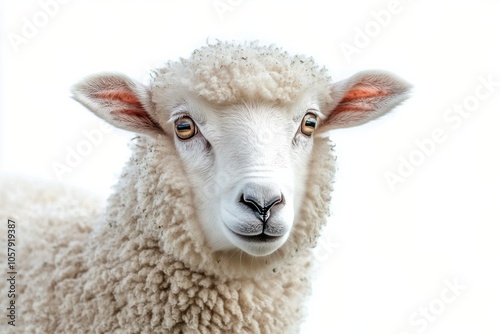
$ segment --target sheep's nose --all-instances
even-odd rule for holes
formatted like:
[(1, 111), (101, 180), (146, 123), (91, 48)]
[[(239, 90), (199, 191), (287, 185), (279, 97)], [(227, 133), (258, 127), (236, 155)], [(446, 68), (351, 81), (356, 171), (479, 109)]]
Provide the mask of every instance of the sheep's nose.
[(278, 187), (270, 184), (262, 185), (255, 183), (251, 183), (244, 186), (240, 198), (240, 202), (250, 208), (262, 222), (266, 223), (272, 213), (271, 208), (281, 205), (284, 205), (284, 197)]

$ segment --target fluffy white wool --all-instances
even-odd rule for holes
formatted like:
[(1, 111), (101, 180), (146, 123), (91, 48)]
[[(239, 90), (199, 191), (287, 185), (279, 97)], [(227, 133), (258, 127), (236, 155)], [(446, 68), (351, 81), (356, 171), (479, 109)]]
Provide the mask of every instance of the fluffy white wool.
[[(1, 193), (0, 200), (5, 204), (0, 211), (1, 220), (10, 215), (22, 228), (19, 261), (24, 277), (19, 283), (20, 295), (17, 303), (25, 308), (16, 328), (4, 327), (2, 332), (47, 333), (253, 333), (296, 333), (303, 314), (300, 302), (309, 289), (308, 269), (311, 263), (310, 249), (327, 217), (335, 167), (330, 145), (326, 139), (317, 141), (310, 173), (309, 188), (304, 201), (301, 218), (297, 221), (290, 239), (276, 254), (265, 259), (246, 259), (235, 254), (211, 253), (205, 245), (192, 209), (189, 185), (182, 173), (172, 144), (144, 137), (134, 140), (132, 157), (124, 169), (104, 216), (98, 218), (99, 203), (81, 194), (58, 187), (40, 186), (18, 183), (19, 193)], [(102, 226), (92, 232), (96, 222)], [(1, 281), (0, 288), (5, 289), (5, 283)], [(13, 184), (2, 183), (11, 189)]]
[(164, 67), (158, 69), (154, 72), (152, 84), (153, 90), (153, 101), (156, 95), (162, 95), (166, 89), (174, 89), (190, 92), (203, 98), (210, 102), (221, 105), (258, 101), (279, 104), (289, 103), (293, 101), (306, 91), (313, 91), (318, 92), (320, 101), (329, 100), (329, 91), (324, 89), (331, 84), (329, 76), (325, 68), (319, 68), (312, 58), (301, 55), (292, 56), (275, 46), (261, 46), (256, 42), (237, 44), (225, 42), (220, 42), (200, 48), (192, 53), (190, 58), (167, 62)]

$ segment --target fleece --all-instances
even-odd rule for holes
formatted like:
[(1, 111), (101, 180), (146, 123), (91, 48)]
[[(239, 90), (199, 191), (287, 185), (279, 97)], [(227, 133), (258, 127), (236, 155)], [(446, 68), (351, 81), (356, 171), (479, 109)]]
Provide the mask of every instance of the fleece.
[[(286, 243), (270, 256), (256, 258), (239, 251), (212, 252), (206, 244), (194, 206), (192, 192), (171, 137), (138, 135), (130, 143), (132, 154), (106, 203), (87, 194), (64, 186), (33, 182), (1, 181), (0, 200), (1, 238), (6, 243), (5, 221), (9, 218), (16, 222), (19, 278), (16, 300), (19, 310), (15, 328), (2, 321), (0, 327), (2, 333), (243, 333), (261, 334), (298, 333), (304, 314), (304, 300), (310, 289), (309, 269), (312, 264), (311, 250), (328, 218), (335, 171), (333, 144), (326, 138), (315, 138), (313, 152), (308, 171), (307, 189), (292, 231)], [(213, 103), (235, 103), (239, 98), (264, 100), (277, 99), (285, 103), (297, 98), (304, 87), (311, 87), (329, 80), (326, 74), (309, 59), (289, 56), (272, 48), (255, 47), (239, 54), (237, 45), (216, 63), (208, 59), (218, 52), (218, 45), (195, 52), (190, 59), (171, 62), (153, 75), (152, 84), (158, 89), (172, 85), (179, 89), (189, 89)], [(276, 69), (266, 74), (266, 81), (246, 70), (247, 66)], [(247, 75), (252, 79), (239, 83), (235, 78)], [(6, 291), (6, 281), (0, 280), (0, 291)], [(250, 86), (265, 81), (261, 89)], [(176, 77), (181, 70), (193, 73)]]
[(173, 90), (193, 93), (209, 102), (219, 105), (226, 105), (257, 101), (284, 104), (291, 103), (306, 91), (312, 91), (318, 94), (317, 99), (330, 103), (330, 91), (324, 88), (331, 86), (331, 79), (326, 68), (318, 66), (313, 58), (302, 55), (291, 55), (274, 45), (261, 45), (256, 41), (244, 43), (219, 42), (202, 47), (194, 51), (190, 57), (168, 62), (163, 66), (153, 71), (151, 84), (153, 92), (153, 101), (156, 95), (162, 96), (166, 90)]
[(333, 175), (335, 170), (331, 144), (325, 139), (316, 141), (314, 155), (322, 157), (313, 160), (310, 176), (310, 185), (302, 206), (302, 212), (287, 243), (274, 255), (260, 263), (237, 259), (244, 254), (215, 254), (205, 246), (193, 211), (189, 185), (179, 171), (174, 147), (145, 137), (133, 140), (133, 155), (125, 167), (103, 214), (99, 214), (102, 203), (86, 194), (58, 186), (44, 186), (3, 181), (2, 193), (0, 215), (2, 220), (13, 219), (19, 227), (19, 296), (17, 303), (21, 310), (15, 329), (2, 322), (2, 332), (25, 333), (297, 333), (304, 313), (302, 303), (310, 288), (308, 269), (312, 266), (310, 251), (328, 214)]

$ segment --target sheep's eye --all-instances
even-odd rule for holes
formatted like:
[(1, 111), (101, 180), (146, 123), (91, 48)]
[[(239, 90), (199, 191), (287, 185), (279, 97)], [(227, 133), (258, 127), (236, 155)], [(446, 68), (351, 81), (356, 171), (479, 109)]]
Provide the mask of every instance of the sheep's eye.
[(190, 117), (184, 116), (175, 121), (175, 131), (178, 138), (184, 140), (190, 139), (192, 137), (197, 134), (198, 130), (197, 131), (197, 127), (194, 122)]
[(301, 128), (302, 133), (307, 136), (311, 136), (315, 129), (317, 125), (317, 117), (315, 114), (311, 113), (307, 113), (304, 117), (302, 121)]

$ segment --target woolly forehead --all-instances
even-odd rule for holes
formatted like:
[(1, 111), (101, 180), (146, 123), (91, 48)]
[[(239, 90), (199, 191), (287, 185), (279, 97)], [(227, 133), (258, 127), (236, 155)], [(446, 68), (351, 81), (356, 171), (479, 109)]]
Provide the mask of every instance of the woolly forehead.
[(154, 71), (151, 86), (154, 101), (162, 98), (158, 97), (173, 89), (190, 93), (216, 105), (231, 105), (246, 102), (260, 101), (276, 105), (288, 104), (300, 97), (306, 90), (316, 91), (319, 100), (328, 100), (329, 96), (330, 78), (324, 68), (319, 68), (312, 59), (301, 56), (291, 56), (275, 47), (269, 46), (259, 46), (255, 44), (237, 45), (221, 43), (214, 45), (209, 45), (193, 52), (190, 58), (168, 63), (163, 67)]

